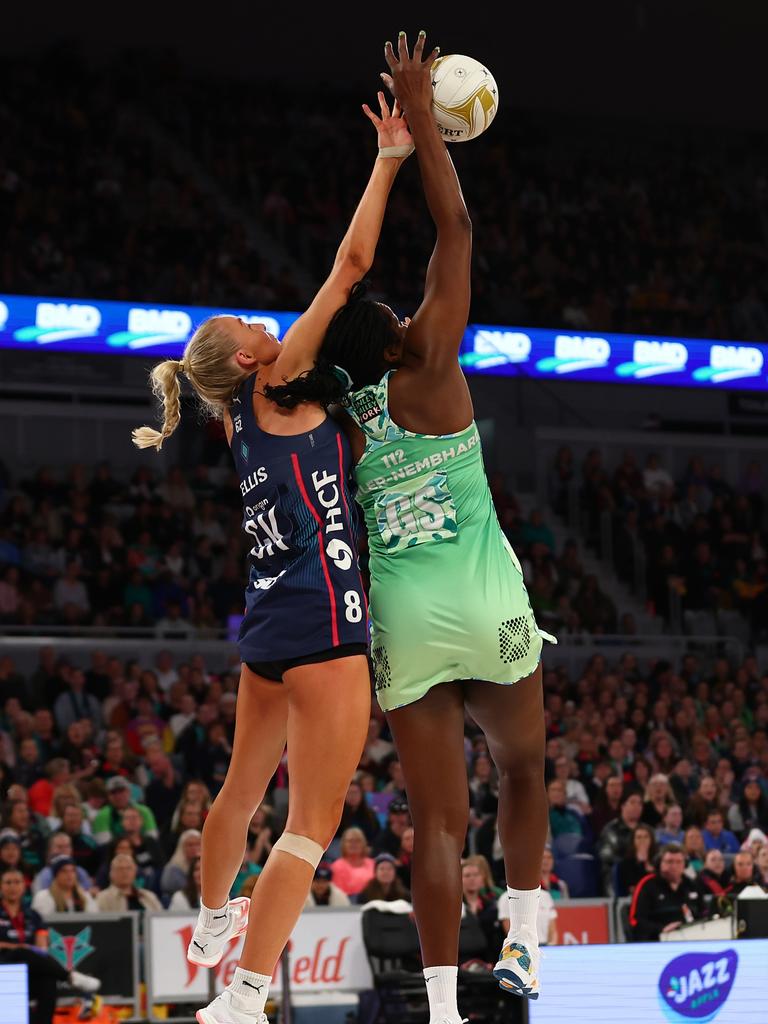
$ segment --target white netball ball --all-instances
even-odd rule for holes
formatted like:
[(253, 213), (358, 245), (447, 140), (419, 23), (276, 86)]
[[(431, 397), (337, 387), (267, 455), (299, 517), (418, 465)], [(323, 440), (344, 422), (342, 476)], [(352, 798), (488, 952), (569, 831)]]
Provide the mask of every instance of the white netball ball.
[(477, 137), (492, 123), (498, 108), (498, 87), (492, 74), (482, 63), (470, 57), (461, 55), (447, 55), (437, 59), (432, 66), (431, 73), (433, 90), (434, 112), (438, 127), (446, 143), (466, 141)]

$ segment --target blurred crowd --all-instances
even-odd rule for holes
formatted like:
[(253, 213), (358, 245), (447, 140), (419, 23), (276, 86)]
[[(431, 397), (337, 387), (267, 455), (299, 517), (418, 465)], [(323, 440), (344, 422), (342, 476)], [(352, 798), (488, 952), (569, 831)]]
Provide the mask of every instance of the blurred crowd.
[(566, 514), (570, 492), (577, 494), (587, 541), (598, 550), (602, 548), (601, 521), (607, 513), (611, 520), (615, 569), (626, 582), (634, 580), (636, 548), (642, 549), (645, 565), (645, 584), (652, 612), (667, 620), (671, 601), (675, 594), (686, 612), (738, 612), (744, 618), (755, 641), (768, 635), (768, 529), (765, 499), (767, 483), (762, 462), (750, 460), (739, 478), (729, 478), (722, 465), (692, 454), (679, 478), (673, 478), (660, 454), (650, 453), (642, 464), (630, 450), (614, 466), (608, 466), (598, 448), (588, 451), (579, 466), (571, 449), (563, 446), (557, 454), (550, 475), (550, 495), (555, 511)]
[[(158, 645), (150, 662), (125, 661), (105, 651), (93, 651), (86, 665), (49, 646), (40, 648), (37, 668), (21, 673), (10, 656), (0, 657), (0, 867), (22, 872), (31, 906), (41, 914), (67, 910), (185, 909), (198, 907), (201, 830), (211, 802), (223, 783), (232, 749), (239, 665), (235, 656), (223, 670), (214, 673), (199, 654), (182, 660)], [(690, 654), (678, 666), (659, 660), (643, 671), (633, 653), (625, 653), (612, 662), (594, 655), (574, 679), (563, 669), (545, 668), (546, 771), (550, 832), (541, 879), (552, 904), (567, 896), (628, 895), (654, 869), (657, 850), (678, 850), (688, 879), (712, 914), (748, 884), (768, 888), (768, 675), (761, 676), (753, 656), (738, 665), (721, 658), (706, 667)], [(365, 749), (346, 798), (339, 830), (318, 870), (308, 903), (321, 906), (408, 898), (413, 837), (402, 770), (383, 716), (373, 705)], [(505, 875), (497, 828), (498, 782), (483, 734), (467, 719), (465, 745), (471, 812), (464, 869), (465, 912), (476, 914), (488, 935), (489, 960), (505, 910), (498, 900)], [(282, 762), (249, 826), (247, 849), (232, 892), (248, 894), (283, 826), (287, 810), (287, 763)], [(556, 940), (555, 914), (545, 921), (544, 939)]]
[[(0, 71), (0, 227), (7, 242), (0, 257), (0, 291), (294, 309), (324, 277), (364, 182), (375, 147), (372, 132), (360, 113), (360, 102), (374, 98), (378, 80), (372, 68), (371, 96), (344, 95), (335, 82), (314, 91), (297, 83), (295, 96), (284, 85), (230, 80), (180, 68), (171, 60), (129, 55), (106, 71), (90, 67), (69, 51), (5, 61)], [(766, 273), (768, 214), (765, 139), (732, 132), (630, 125), (525, 114), (507, 104), (482, 143), (453, 149), (476, 230), (472, 317), (476, 322), (768, 341), (768, 293)], [(393, 192), (373, 284), (402, 313), (411, 313), (419, 300), (433, 234), (412, 162)], [(251, 224), (267, 234), (256, 243)]]

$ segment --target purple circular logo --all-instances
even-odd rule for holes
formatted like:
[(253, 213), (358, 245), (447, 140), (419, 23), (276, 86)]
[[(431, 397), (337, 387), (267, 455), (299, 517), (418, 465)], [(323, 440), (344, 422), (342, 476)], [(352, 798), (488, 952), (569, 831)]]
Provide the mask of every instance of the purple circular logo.
[(675, 1022), (688, 1021), (704, 1022), (712, 1020), (723, 1006), (729, 995), (735, 979), (738, 961), (737, 953), (730, 948), (720, 953), (689, 953), (676, 957), (664, 969), (659, 980), (659, 995), (668, 1019)]

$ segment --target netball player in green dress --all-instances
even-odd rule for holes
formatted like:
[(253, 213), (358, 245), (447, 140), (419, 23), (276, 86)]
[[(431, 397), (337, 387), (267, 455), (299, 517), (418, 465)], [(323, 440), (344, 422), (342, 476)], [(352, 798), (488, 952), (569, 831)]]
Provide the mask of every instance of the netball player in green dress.
[(457, 1024), (456, 983), (462, 888), (460, 860), (467, 832), (469, 804), (464, 738), (465, 712), (483, 729), (500, 778), (499, 827), (510, 899), (511, 927), (494, 972), (503, 988), (534, 999), (540, 994), (536, 926), (541, 858), (547, 830), (547, 805), (544, 786), (544, 724), (540, 660), (544, 635), (535, 622), (518, 560), (499, 527), (486, 478), (470, 394), (457, 358), (469, 311), (472, 228), (456, 173), (433, 118), (430, 70), (435, 51), (423, 62), (424, 34), (420, 34), (412, 57), (401, 32), (397, 57), (389, 43), (385, 52), (391, 75), (383, 76), (405, 112), (415, 144), (426, 200), (438, 234), (420, 307), (411, 321), (400, 322), (388, 306), (367, 299), (358, 287), (331, 322), (314, 372), (268, 391), (280, 405), (307, 399), (339, 366), (349, 375), (344, 402), (351, 421), (359, 501), (364, 509), (370, 545), (372, 656), (378, 700), (387, 715), (403, 767), (415, 830), (412, 889), (433, 1024)]

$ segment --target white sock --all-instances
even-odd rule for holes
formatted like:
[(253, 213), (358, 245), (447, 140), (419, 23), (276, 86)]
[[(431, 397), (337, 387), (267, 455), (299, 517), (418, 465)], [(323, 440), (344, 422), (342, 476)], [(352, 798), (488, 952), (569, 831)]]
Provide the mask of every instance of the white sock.
[(535, 937), (537, 933), (537, 916), (541, 886), (528, 890), (520, 890), (507, 886), (507, 892), (509, 900), (510, 924), (508, 936), (515, 937), (522, 931), (531, 931)]
[(225, 930), (229, 922), (229, 902), (225, 903), (222, 907), (215, 909), (206, 907), (201, 901), (198, 920), (199, 924), (207, 930), (219, 933)]
[(454, 966), (438, 966), (424, 969), (423, 973), (427, 989), (430, 1015), (430, 1024), (441, 1024), (446, 1019), (453, 1021), (459, 1021), (460, 1017), (457, 1006), (457, 978), (458, 968)]
[(263, 1012), (268, 996), (271, 976), (266, 976), (237, 967), (234, 973), (233, 979), (228, 988), (237, 998), (237, 1006), (245, 1012), (255, 1014)]

